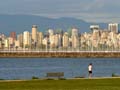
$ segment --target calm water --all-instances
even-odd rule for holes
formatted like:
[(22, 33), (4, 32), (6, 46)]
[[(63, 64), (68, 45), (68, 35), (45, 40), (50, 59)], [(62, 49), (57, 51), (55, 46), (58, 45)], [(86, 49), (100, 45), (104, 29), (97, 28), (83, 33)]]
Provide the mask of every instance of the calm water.
[(112, 73), (114, 73), (120, 75), (120, 59), (118, 58), (0, 58), (0, 79), (31, 79), (32, 76), (34, 76), (38, 77), (43, 78), (45, 77), (47, 72), (64, 72), (65, 76), (65, 78), (75, 77), (77, 76), (81, 76), (88, 77), (88, 65), (89, 63), (93, 63), (93, 71), (94, 77), (108, 77), (112, 75)]

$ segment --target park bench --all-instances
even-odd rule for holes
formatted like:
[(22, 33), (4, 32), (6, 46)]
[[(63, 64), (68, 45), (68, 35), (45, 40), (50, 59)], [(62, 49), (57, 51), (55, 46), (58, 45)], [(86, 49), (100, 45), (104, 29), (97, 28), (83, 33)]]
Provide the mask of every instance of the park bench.
[(48, 72), (46, 75), (47, 78), (56, 78), (60, 79), (63, 78), (64, 74), (64, 72)]

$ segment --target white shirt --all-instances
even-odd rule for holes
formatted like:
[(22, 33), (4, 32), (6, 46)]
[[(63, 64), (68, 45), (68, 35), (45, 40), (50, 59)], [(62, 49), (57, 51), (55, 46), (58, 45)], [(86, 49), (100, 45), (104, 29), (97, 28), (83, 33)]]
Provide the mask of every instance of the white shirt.
[(92, 65), (89, 65), (88, 68), (89, 71), (92, 71)]

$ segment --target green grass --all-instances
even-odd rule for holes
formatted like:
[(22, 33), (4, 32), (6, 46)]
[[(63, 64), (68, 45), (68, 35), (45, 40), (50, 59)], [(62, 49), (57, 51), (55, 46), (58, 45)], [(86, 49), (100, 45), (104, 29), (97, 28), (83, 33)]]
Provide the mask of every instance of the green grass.
[(37, 80), (21, 81), (0, 81), (0, 90), (120, 90), (120, 79), (118, 78), (115, 78), (111, 79), (82, 79), (76, 80), (78, 79), (74, 80)]

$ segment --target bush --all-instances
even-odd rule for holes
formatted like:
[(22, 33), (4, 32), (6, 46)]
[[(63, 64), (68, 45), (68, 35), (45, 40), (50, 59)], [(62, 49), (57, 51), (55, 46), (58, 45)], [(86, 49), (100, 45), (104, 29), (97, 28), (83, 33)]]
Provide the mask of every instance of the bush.
[(0, 77), (0, 80), (4, 80), (5, 79), (1, 79)]
[(56, 79), (50, 78), (45, 79), (48, 80), (54, 80)]
[(57, 78), (60, 80), (66, 80), (66, 78)]
[(86, 78), (83, 76), (75, 76), (77, 77), (73, 77), (76, 78)]
[(119, 77), (119, 75), (117, 75), (114, 73), (112, 73), (112, 77)]
[(40, 79), (38, 77), (34, 76), (32, 76), (32, 79)]

